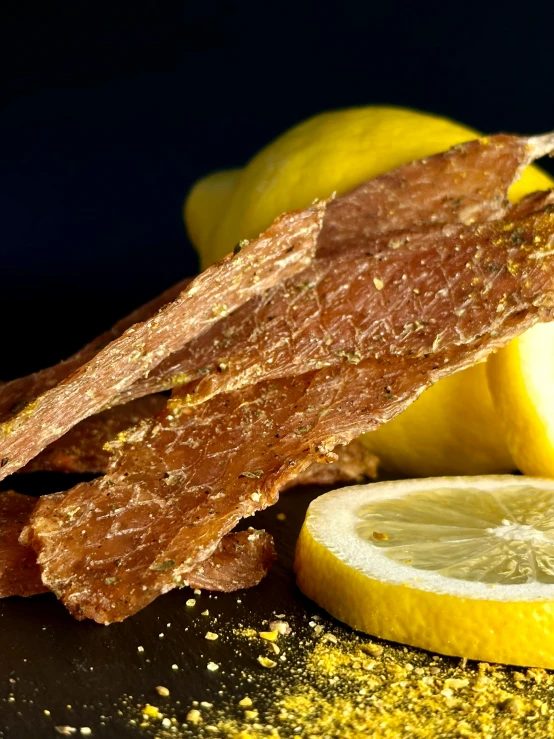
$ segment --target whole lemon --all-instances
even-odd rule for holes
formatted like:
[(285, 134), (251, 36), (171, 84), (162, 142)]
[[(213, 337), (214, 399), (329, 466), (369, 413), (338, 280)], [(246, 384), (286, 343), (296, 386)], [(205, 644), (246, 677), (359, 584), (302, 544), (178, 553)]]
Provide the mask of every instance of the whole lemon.
[[(475, 130), (442, 117), (395, 107), (367, 106), (323, 113), (298, 124), (257, 153), (243, 169), (218, 172), (199, 180), (193, 187), (185, 203), (184, 214), (187, 229), (205, 268), (228, 253), (239, 240), (258, 236), (280, 213), (307, 207), (314, 199), (347, 192), (366, 180), (414, 160), (440, 152), (479, 135)], [(481, 364), (438, 383), (427, 391), (398, 417), (376, 431), (363, 435), (364, 443), (381, 458), (381, 468), (395, 474), (416, 476), (496, 473), (514, 470), (515, 465), (506, 445), (503, 426), (495, 411), (487, 382), (485, 365)], [(509, 194), (514, 201), (527, 193), (552, 186), (552, 181), (537, 167), (529, 167)]]

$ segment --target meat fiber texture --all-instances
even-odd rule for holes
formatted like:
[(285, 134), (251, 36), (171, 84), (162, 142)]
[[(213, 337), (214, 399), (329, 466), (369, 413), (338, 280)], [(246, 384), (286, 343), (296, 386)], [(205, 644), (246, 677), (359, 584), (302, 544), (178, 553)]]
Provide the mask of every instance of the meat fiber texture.
[[(266, 531), (249, 530), (230, 534), (221, 540), (210, 558), (191, 571), (188, 583), (191, 587), (229, 592), (254, 586), (265, 576), (275, 557), (275, 552), (272, 538)], [(0, 497), (0, 597), (29, 596), (47, 592), (48, 588), (43, 584), (35, 553), (32, 549), (19, 543), (21, 532), (28, 523), (33, 510), (37, 503), (37, 498), (7, 490)]]
[(165, 407), (167, 398), (162, 394), (154, 394), (130, 402), (124, 405), (114, 407), (94, 416), (88, 418), (79, 423), (59, 439), (51, 444), (23, 468), (22, 472), (49, 471), (84, 474), (99, 474), (105, 472), (109, 462), (110, 454), (107, 444), (116, 438), (118, 434), (146, 419), (150, 418)]
[(317, 237), (321, 228), (326, 203), (320, 203), (305, 211), (282, 216), (262, 235), (208, 269), (189, 284), (174, 301), (161, 308), (152, 318), (132, 326), (62, 381), (42, 394), (0, 426), (0, 479), (22, 467), (43, 449), (85, 418), (106, 409), (138, 379), (146, 376), (164, 359), (254, 296), (305, 268), (314, 257)]
[[(166, 397), (161, 393), (133, 400), (127, 404), (115, 407), (84, 420), (47, 448), (27, 464), (21, 472), (50, 471), (83, 474), (100, 474), (106, 472), (110, 458), (109, 443), (115, 440), (120, 433), (144, 420), (150, 419), (166, 406)], [(358, 440), (354, 440), (346, 446), (337, 448), (337, 458), (334, 462), (321, 464), (315, 463), (293, 480), (291, 485), (330, 485), (338, 483), (360, 482), (367, 478), (373, 478), (377, 476), (378, 459)]]
[[(338, 257), (358, 251), (361, 257), (398, 246), (422, 229), (441, 228), (446, 224), (482, 222), (504, 216), (508, 209), (507, 190), (529, 162), (551, 150), (553, 136), (523, 138), (501, 135), (464, 144), (441, 155), (410, 164), (363, 184), (351, 193), (331, 203), (322, 224), (324, 206), (279, 219), (262, 237), (209, 270), (194, 281), (179, 297), (146, 322), (129, 328), (132, 318), (147, 319), (166, 297), (173, 297), (183, 283), (136, 312), (61, 365), (0, 387), (0, 414), (16, 413), (0, 426), (0, 479), (24, 464), (84, 418), (121, 402), (180, 385), (189, 385), (189, 402), (200, 402), (217, 392), (230, 390), (269, 376), (280, 377), (342, 360), (344, 354), (339, 342), (325, 333), (326, 321), (318, 321), (320, 295), (325, 295), (327, 304), (343, 295), (334, 296), (337, 282), (333, 273)], [(311, 263), (316, 241), (319, 260), (302, 274), (302, 266)], [(344, 324), (352, 333), (351, 318), (345, 312)], [(343, 282), (339, 288), (342, 295), (350, 286)], [(328, 351), (328, 341), (334, 342), (334, 353)], [(286, 282), (287, 272), (297, 277)], [(265, 290), (273, 282), (275, 290)], [(102, 350), (109, 338), (115, 339)], [(244, 304), (242, 311), (232, 310)]]
[(190, 283), (191, 279), (187, 278), (146, 304), (140, 307), (118, 322), (110, 329), (93, 340), (71, 357), (53, 366), (6, 383), (0, 383), (0, 421), (6, 421), (15, 416), (40, 395), (64, 380), (81, 366), (91, 360), (95, 355), (137, 322), (148, 320), (165, 305), (177, 297)]
[[(551, 320), (554, 301), (554, 210), (547, 195), (539, 195), (512, 209), (504, 198), (509, 176), (473, 200), (470, 218), (466, 206), (467, 179), (456, 157), (467, 160), (469, 150), (496, 151), (501, 165), (506, 161), (508, 142), (513, 141), (512, 176), (533, 153), (542, 153), (553, 144), (552, 137), (526, 140), (501, 138), (457, 148), (445, 156), (420, 162), (420, 181), (430, 183), (437, 159), (458, 174), (443, 193), (443, 216), (436, 205), (434, 222), (411, 230), (397, 228), (395, 235), (367, 237), (366, 222), (358, 213), (361, 238), (342, 248), (334, 260), (325, 254), (311, 264), (318, 288), (301, 290), (293, 304), (283, 299), (265, 322), (257, 321), (258, 370), (232, 374), (232, 382), (215, 383), (200, 402), (186, 385), (175, 390), (165, 411), (118, 438), (106, 476), (91, 483), (81, 483), (70, 492), (42, 498), (24, 536), (37, 552), (44, 583), (56, 593), (75, 616), (107, 623), (124, 619), (170, 589), (183, 584), (194, 569), (207, 560), (240, 519), (275, 502), (279, 491), (314, 461), (334, 460), (333, 449), (393, 418), (435, 380), (479, 361), (539, 320)], [(228, 363), (235, 368), (252, 342), (236, 341)], [(288, 340), (267, 350), (276, 330), (266, 326), (282, 325)], [(284, 289), (281, 283), (263, 295), (262, 305)], [(457, 181), (463, 192), (452, 202)], [(283, 370), (275, 371), (274, 364), (283, 361)], [(256, 297), (251, 310), (259, 310)]]
[(24, 526), (28, 524), (32, 512), (37, 502), (36, 498), (10, 491), (0, 493), (0, 597), (19, 596), (29, 596), (44, 592), (49, 589), (42, 583), (40, 570), (33, 550), (19, 543), (19, 537)]

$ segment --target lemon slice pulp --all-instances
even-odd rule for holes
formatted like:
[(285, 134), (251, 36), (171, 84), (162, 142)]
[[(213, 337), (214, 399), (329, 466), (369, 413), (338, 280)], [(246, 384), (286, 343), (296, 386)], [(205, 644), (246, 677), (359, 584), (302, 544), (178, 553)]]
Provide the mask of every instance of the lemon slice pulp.
[(299, 588), (338, 619), (355, 628), (383, 638), (453, 656), (518, 665), (554, 668), (554, 480), (508, 476), (437, 478), (380, 483), (344, 488), (322, 496), (311, 503), (298, 541), (295, 566)]

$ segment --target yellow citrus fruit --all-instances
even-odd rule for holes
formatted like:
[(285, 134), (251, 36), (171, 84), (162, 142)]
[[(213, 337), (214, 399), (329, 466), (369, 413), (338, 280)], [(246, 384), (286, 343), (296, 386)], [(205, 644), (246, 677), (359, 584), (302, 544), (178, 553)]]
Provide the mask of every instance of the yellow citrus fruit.
[(554, 324), (538, 324), (490, 358), (487, 365), (490, 386), (495, 406), (503, 424), (507, 445), (518, 468), (526, 474), (554, 477)]
[(364, 443), (378, 456), (381, 469), (394, 476), (423, 477), (441, 475), (468, 475), (501, 473), (516, 470), (504, 438), (504, 429), (494, 409), (487, 379), (486, 363), (481, 363), (442, 380), (425, 392), (401, 414), (377, 430), (363, 436)]
[(197, 249), (203, 262), (203, 268), (210, 266), (205, 257), (211, 253), (211, 246), (214, 230), (226, 209), (232, 193), (239, 179), (241, 170), (237, 169), (214, 172), (199, 180), (192, 188), (185, 202), (184, 209), (184, 217), (190, 239)]
[(407, 480), (349, 487), (323, 495), (311, 503), (296, 547), (295, 568), (299, 589), (334, 616), (354, 628), (382, 638), (453, 656), (510, 664), (554, 668), (554, 487), (554, 480), (505, 475)]
[[(241, 170), (231, 170), (213, 174), (196, 183), (185, 202), (185, 220), (190, 237), (197, 248), (204, 268), (229, 252), (240, 239), (257, 236), (282, 212), (306, 207), (316, 198), (326, 198), (333, 192), (344, 193), (366, 180), (413, 160), (437, 153), (478, 135), (474, 130), (441, 117), (400, 108), (370, 106), (324, 113), (297, 125), (264, 148)], [(385, 471), (412, 476), (508, 472), (514, 469), (487, 386), (484, 367), (479, 367), (447, 381), (442, 381), (427, 391), (408, 409), (390, 424), (364, 436), (366, 445), (380, 457)], [(528, 192), (549, 187), (552, 183), (540, 169), (529, 167), (509, 195), (515, 200)]]

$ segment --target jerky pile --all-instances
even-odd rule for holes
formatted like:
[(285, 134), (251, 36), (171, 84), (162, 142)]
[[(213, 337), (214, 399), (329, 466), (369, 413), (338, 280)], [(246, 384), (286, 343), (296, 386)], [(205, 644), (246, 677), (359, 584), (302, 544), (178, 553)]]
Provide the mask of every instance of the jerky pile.
[(8, 594), (21, 558), (20, 593), (52, 589), (74, 616), (109, 623), (125, 619), (166, 591), (187, 584), (228, 590), (253, 584), (263, 576), (273, 557), (272, 543), (265, 532), (232, 533), (239, 520), (275, 502), (280, 490), (300, 480), (353, 480), (375, 471), (375, 461), (354, 439), (394, 417), (436, 380), (479, 361), (535, 323), (554, 318), (554, 198), (550, 192), (535, 193), (514, 207), (507, 199), (508, 189), (530, 162), (554, 149), (554, 135), (526, 138), (501, 135), (474, 141), (369, 181), (344, 196), (280, 218), (256, 240), (238, 244), (233, 253), (195, 279), (140, 310), (63, 364), (0, 387), (0, 479), (21, 468), (104, 472), (102, 476), (62, 493), (42, 497), (35, 507), (16, 498), (3, 509), (8, 553), (3, 594)]

